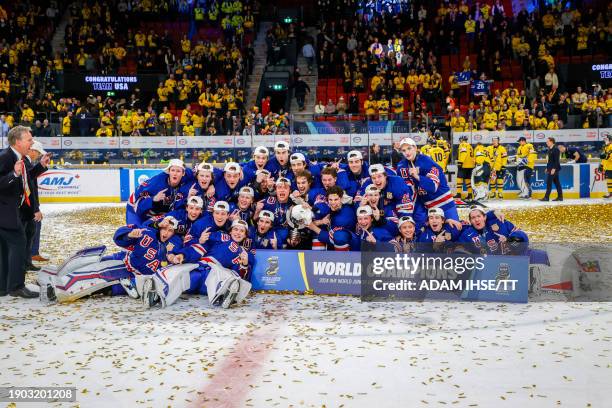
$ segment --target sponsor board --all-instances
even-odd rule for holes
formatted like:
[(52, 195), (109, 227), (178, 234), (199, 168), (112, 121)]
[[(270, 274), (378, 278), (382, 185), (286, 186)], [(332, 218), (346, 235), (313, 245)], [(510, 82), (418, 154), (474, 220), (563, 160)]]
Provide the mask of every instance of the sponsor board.
[(38, 178), (39, 194), (42, 202), (120, 202), (120, 193), (119, 170), (115, 169), (95, 170), (97, 169), (85, 169), (71, 170), (50, 170), (44, 173)]
[[(257, 250), (251, 279), (254, 290), (272, 290), (306, 292), (318, 294), (362, 295), (362, 269), (364, 265), (361, 252), (308, 251), (287, 251)], [(528, 257), (510, 257), (488, 256), (485, 270), (469, 279), (494, 282), (498, 279), (515, 279), (520, 281), (516, 294), (507, 290), (496, 292), (488, 289), (479, 290), (478, 284), (466, 289), (460, 297), (464, 300), (479, 300), (509, 302), (527, 302), (528, 268)], [(449, 295), (432, 290), (427, 296), (428, 299), (447, 299)], [(482, 294), (483, 291), (492, 293)]]

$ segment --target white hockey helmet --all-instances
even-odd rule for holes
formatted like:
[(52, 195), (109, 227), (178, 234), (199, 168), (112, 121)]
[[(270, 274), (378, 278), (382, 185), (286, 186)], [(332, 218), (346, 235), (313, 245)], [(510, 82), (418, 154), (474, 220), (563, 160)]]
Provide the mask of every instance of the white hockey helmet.
[(275, 185), (286, 184), (291, 184), (291, 181), (285, 177), (280, 177), (276, 180)]
[(385, 172), (384, 166), (381, 164), (373, 164), (372, 166), (371, 164), (368, 170), (369, 175), (371, 176), (375, 174), (382, 173), (384, 174)]
[(167, 222), (170, 227), (174, 230), (177, 230), (179, 225), (179, 221), (175, 218), (172, 216), (167, 216), (161, 221), (163, 222)]
[(275, 217), (273, 212), (272, 212), (268, 210), (262, 210), (259, 214), (259, 218), (264, 218), (268, 219), (272, 222), (274, 222)]
[(257, 146), (254, 150), (253, 156), (254, 155), (263, 155), (267, 157), (269, 156), (269, 152), (266, 146)]
[(204, 162), (198, 164), (197, 169), (196, 167), (197, 172), (210, 172), (212, 173), (214, 169), (212, 164)]
[(194, 205), (199, 208), (203, 208), (204, 204), (202, 198), (198, 196), (191, 196), (187, 201), (187, 205)]
[(241, 227), (245, 229), (245, 231), (248, 231), (248, 225), (245, 221), (240, 219), (237, 219), (233, 221), (231, 225), (231, 229), (235, 228), (236, 227)]
[(413, 225), (417, 225), (416, 224), (414, 220), (411, 216), (403, 216), (398, 219), (398, 230), (404, 223), (409, 222), (413, 224)]
[(169, 173), (170, 169), (170, 168), (174, 166), (179, 167), (184, 171), (185, 169), (184, 163), (182, 160), (178, 159), (171, 159), (166, 166), (163, 171), (166, 173)]
[(428, 217), (433, 215), (443, 217), (441, 218), (445, 218), (445, 214), (444, 211), (440, 208), (430, 208), (428, 211)]
[(353, 151), (349, 151), (347, 155), (347, 160), (355, 160), (355, 159), (359, 160), (363, 160), (363, 156), (361, 152), (362, 151), (356, 150), (351, 150)]
[(401, 139), (400, 143), (400, 147), (404, 145), (411, 145), (416, 147), (417, 146), (415, 141), (411, 138), (410, 137), (406, 137), (406, 138)]
[(239, 164), (235, 162), (229, 162), (225, 164), (224, 169), (224, 173), (233, 174), (240, 174), (241, 170), (241, 168)]
[(484, 207), (477, 205), (473, 205), (469, 207), (469, 211), (468, 216), (470, 216), (473, 211), (478, 211), (482, 213), (482, 214), (486, 216), (486, 211), (484, 208)]
[(247, 195), (251, 197), (254, 197), (254, 190), (249, 186), (243, 186), (239, 191), (239, 195)]
[(362, 215), (372, 216), (373, 214), (372, 208), (368, 205), (364, 206), (359, 206), (356, 212), (357, 216), (364, 216)]
[(275, 152), (278, 151), (288, 151), (289, 149), (289, 143), (285, 141), (280, 140), (275, 143), (274, 148)]
[(293, 153), (290, 157), (290, 163), (292, 164), (297, 163), (301, 161), (305, 163), (306, 163), (306, 157), (301, 153)]
[(225, 201), (218, 201), (214, 203), (213, 211), (223, 211), (228, 212), (230, 211), (230, 207), (228, 203)]
[(381, 192), (380, 191), (375, 185), (371, 184), (367, 186), (365, 190), (365, 194), (366, 196), (370, 194), (377, 193)]

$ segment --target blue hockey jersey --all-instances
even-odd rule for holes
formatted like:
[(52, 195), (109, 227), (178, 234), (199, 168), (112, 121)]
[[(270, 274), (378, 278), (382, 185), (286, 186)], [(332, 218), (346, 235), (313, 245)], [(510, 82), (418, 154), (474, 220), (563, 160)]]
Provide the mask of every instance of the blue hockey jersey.
[(139, 227), (133, 225), (121, 227), (115, 233), (113, 238), (115, 243), (119, 246), (127, 249), (124, 260), (127, 270), (132, 273), (150, 275), (155, 273), (157, 269), (167, 264), (167, 255), (171, 253), (176, 254), (182, 250), (182, 243), (180, 237), (174, 235), (166, 242), (161, 242), (158, 235), (158, 230), (151, 228), (145, 228), (141, 237), (137, 238), (129, 238), (128, 234)]

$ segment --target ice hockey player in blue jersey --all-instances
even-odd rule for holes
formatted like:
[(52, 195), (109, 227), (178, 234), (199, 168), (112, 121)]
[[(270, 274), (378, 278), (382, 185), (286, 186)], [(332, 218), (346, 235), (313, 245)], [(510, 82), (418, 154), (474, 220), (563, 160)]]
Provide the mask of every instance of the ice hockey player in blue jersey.
[(527, 234), (514, 225), (513, 223), (505, 219), (502, 215), (500, 219), (501, 214), (495, 211), (488, 211), (486, 214), (486, 227), (495, 233), (505, 237), (507, 246), (504, 249), (504, 253), (507, 253), (516, 255), (529, 254), (529, 240)]
[[(343, 202), (344, 191), (338, 186), (331, 186), (327, 192), (327, 203), (321, 203), (314, 205), (313, 210), (316, 219), (307, 226), (316, 235), (316, 239), (337, 251), (349, 251), (351, 245), (355, 242), (353, 236), (356, 223), (356, 215), (353, 207), (348, 204), (344, 205)], [(321, 229), (320, 225), (329, 226)]]
[(397, 230), (398, 228), (398, 233), (390, 243), (393, 245), (395, 252), (402, 253), (410, 253), (415, 251), (416, 246), (416, 242), (418, 238), (418, 232), (416, 229), (416, 225), (412, 217), (408, 216), (403, 216), (398, 219)]
[(264, 170), (269, 158), (269, 153), (268, 149), (264, 146), (259, 146), (254, 149), (253, 155), (253, 159), (245, 163), (241, 164), (243, 172), (244, 178), (245, 183), (250, 185), (255, 182), (258, 171)]
[(281, 177), (285, 177), (286, 173), (290, 170), (289, 155), (290, 155), (289, 150), (290, 150), (289, 143), (285, 141), (276, 141), (274, 148), (274, 157), (268, 160), (264, 168), (269, 171), (274, 179)]
[(159, 174), (142, 183), (130, 197), (126, 209), (126, 218), (127, 224), (133, 224), (139, 226), (145, 221), (150, 218), (164, 214), (172, 210), (175, 202), (181, 200), (183, 196), (180, 190), (183, 184), (190, 183), (193, 181), (193, 174), (191, 170), (185, 169), (184, 164), (181, 160), (176, 159), (172, 159), (162, 173)]
[[(236, 220), (232, 224), (229, 234), (221, 231), (207, 232), (202, 237), (204, 253), (185, 251), (172, 257), (172, 263), (177, 264), (173, 267), (157, 272), (152, 278), (145, 281), (142, 291), (143, 304), (148, 308), (160, 304), (164, 307), (175, 302), (182, 292), (206, 294), (211, 304), (227, 308), (234, 303), (239, 302), (245, 298), (252, 287), (248, 281), (251, 266), (254, 261), (254, 251), (248, 251), (242, 246), (247, 236), (248, 226), (243, 220)], [(176, 266), (183, 264), (182, 268)]]
[(102, 290), (108, 294), (123, 294), (127, 291), (130, 296), (139, 297), (136, 289), (135, 276), (151, 275), (164, 266), (182, 249), (182, 240), (174, 234), (179, 222), (171, 217), (167, 217), (159, 224), (159, 229), (147, 228), (140, 228), (134, 225), (130, 225), (119, 228), (115, 234), (114, 239), (116, 244), (127, 249), (108, 256), (76, 256), (71, 258), (53, 275), (45, 276), (46, 282), (52, 285), (54, 296), (60, 301), (72, 301)]
[(428, 223), (422, 227), (416, 242), (422, 243), (427, 245), (420, 246), (423, 252), (433, 251), (438, 252), (443, 252), (447, 250), (452, 250), (453, 246), (448, 244), (458, 240), (458, 239), (461, 234), (461, 230), (456, 227), (445, 222), (446, 221), (444, 211), (440, 208), (432, 208), (428, 210)]
[(400, 149), (404, 155), (404, 159), (400, 161), (397, 167), (397, 174), (402, 177), (407, 184), (414, 186), (415, 193), (414, 219), (418, 226), (423, 225), (427, 218), (427, 210), (431, 208), (440, 208), (444, 211), (446, 219), (450, 219), (459, 221), (459, 217), (453, 196), (448, 186), (446, 178), (442, 168), (429, 157), (418, 152), (416, 144), (412, 138), (404, 138), (400, 143)]
[(352, 245), (353, 248), (359, 248), (363, 249), (363, 245), (372, 247), (377, 244), (389, 242), (393, 239), (393, 235), (384, 227), (378, 227), (373, 224), (374, 220), (373, 211), (371, 207), (367, 205), (358, 207), (356, 213), (357, 217), (356, 236), (358, 242)]
[[(352, 150), (347, 155), (347, 164), (340, 164), (340, 168), (346, 172), (347, 184), (344, 188), (345, 192), (353, 198), (359, 191), (365, 182), (369, 177), (369, 166), (368, 162), (364, 160), (361, 151), (357, 150)], [(390, 175), (396, 175), (393, 170), (385, 167), (385, 171)]]
[(200, 250), (200, 253), (203, 253), (200, 246), (203, 241), (203, 236), (207, 236), (206, 234), (218, 231), (227, 232), (231, 226), (231, 222), (229, 219), (230, 204), (224, 201), (216, 201), (212, 214), (209, 213), (194, 223), (184, 238), (184, 247), (191, 247), (190, 251), (195, 251)]
[(380, 196), (379, 203), (376, 208), (382, 209), (387, 216), (392, 214), (396, 217), (407, 216), (412, 216), (414, 207), (413, 198), (413, 190), (398, 176), (388, 175), (381, 163), (369, 166), (370, 179), (365, 182), (358, 194), (360, 202), (366, 190), (369, 185), (373, 185), (378, 189)]
[(250, 224), (254, 213), (253, 201), (254, 199), (254, 190), (249, 186), (243, 186), (240, 190), (236, 203), (230, 203), (230, 220), (233, 221), (237, 219), (241, 219), (249, 224)]
[[(475, 253), (503, 255), (509, 253), (509, 249), (507, 245), (507, 238), (503, 235), (494, 231), (491, 227), (487, 226), (487, 213), (482, 207), (476, 206), (472, 206), (468, 214), (470, 226), (464, 226), (457, 242), (462, 243), (461, 247), (469, 252)], [(494, 222), (491, 226), (496, 225)]]
[(287, 229), (274, 229), (274, 214), (267, 210), (262, 210), (259, 215), (256, 225), (249, 227), (248, 242), (244, 244), (247, 249), (282, 249), (284, 248), (287, 235)]
[(189, 197), (196, 196), (200, 197), (203, 201), (203, 208), (205, 212), (212, 212), (213, 207), (216, 200), (215, 196), (214, 181), (223, 177), (223, 173), (221, 169), (218, 169), (208, 163), (201, 163), (196, 167), (195, 181), (190, 183), (186, 183), (181, 187), (180, 192), (181, 199), (174, 203), (174, 209), (180, 209), (185, 207)]
[(296, 173), (295, 178), (296, 189), (291, 194), (292, 199), (299, 198), (305, 201), (312, 207), (318, 202), (326, 202), (326, 191), (322, 187), (314, 188), (312, 186), (314, 180), (311, 174), (308, 170), (304, 170)]
[(254, 218), (257, 219), (258, 215), (261, 210), (268, 210), (274, 214), (274, 222), (275, 228), (287, 228), (286, 215), (287, 211), (292, 204), (290, 197), (291, 189), (291, 183), (286, 177), (279, 177), (275, 183), (275, 195), (271, 195), (257, 203)]
[(310, 172), (313, 178), (313, 187), (318, 188), (322, 187), (320, 179), (321, 171), (326, 167), (326, 163), (314, 163), (309, 161), (304, 154), (297, 152), (290, 155), (290, 169), (286, 172), (285, 177), (289, 179), (292, 183), (292, 188), (296, 189), (296, 174), (302, 171), (306, 170)]
[(242, 169), (238, 163), (233, 162), (229, 162), (224, 166), (223, 177), (218, 180), (215, 180), (214, 187), (215, 192), (214, 195), (217, 200), (231, 202), (235, 202), (241, 187), (247, 184), (242, 177)]
[[(176, 235), (183, 237), (191, 230), (192, 225), (203, 217), (203, 200), (198, 196), (192, 196), (187, 201), (187, 207), (172, 211), (167, 213), (165, 217), (173, 217), (179, 222), (176, 230)], [(159, 228), (159, 224), (164, 218), (164, 216), (158, 216), (147, 221), (142, 225), (145, 227)]]

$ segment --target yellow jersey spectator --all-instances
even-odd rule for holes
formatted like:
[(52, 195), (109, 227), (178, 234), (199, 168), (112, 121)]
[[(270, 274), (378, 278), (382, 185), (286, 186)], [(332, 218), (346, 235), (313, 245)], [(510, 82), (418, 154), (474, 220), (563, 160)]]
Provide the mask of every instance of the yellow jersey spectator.
[(72, 115), (73, 117), (72, 111), (68, 111), (67, 115), (62, 119), (62, 135), (65, 136), (70, 136), (71, 134), (71, 123)]

